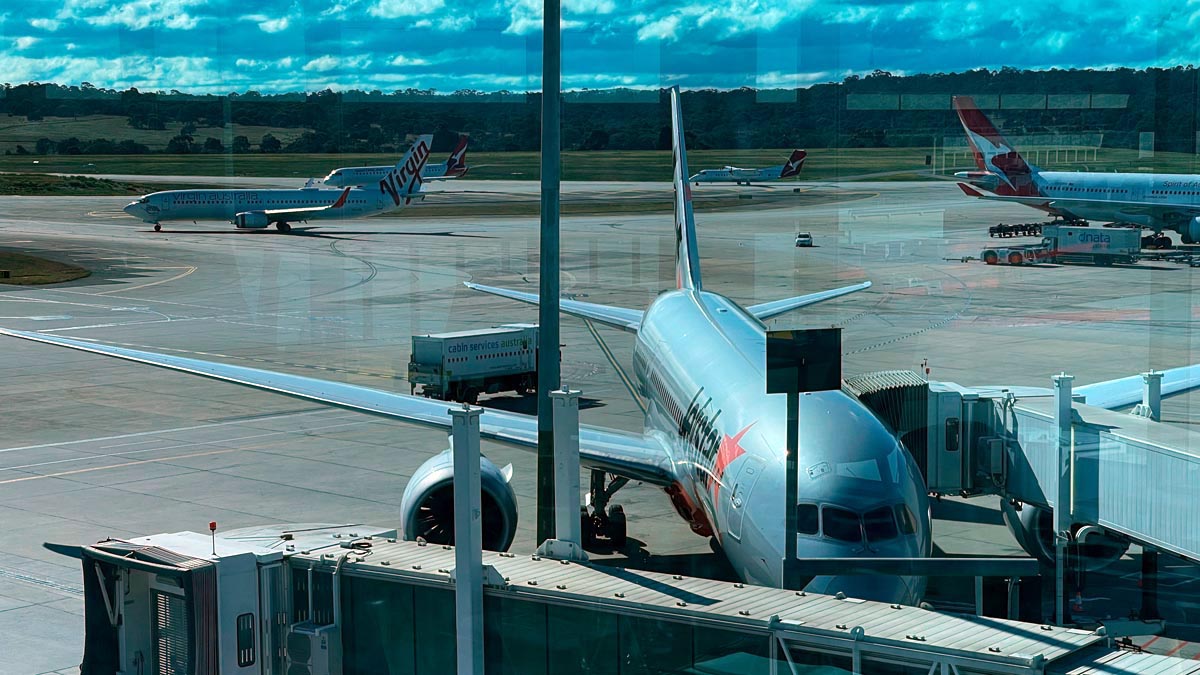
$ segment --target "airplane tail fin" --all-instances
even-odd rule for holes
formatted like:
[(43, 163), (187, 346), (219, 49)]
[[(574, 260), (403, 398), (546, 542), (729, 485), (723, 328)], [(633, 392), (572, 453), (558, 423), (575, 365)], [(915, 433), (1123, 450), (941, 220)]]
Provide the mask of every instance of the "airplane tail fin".
[(469, 136), (465, 134), (460, 134), (458, 142), (446, 162), (446, 176), (461, 176), (466, 174), (468, 168), (465, 159), (469, 140)]
[(699, 290), (701, 286), (701, 279), (693, 208), (686, 157), (686, 150), (682, 117), (680, 92), (677, 86), (670, 89), (672, 118), (673, 140), (672, 144), (674, 171), (674, 210), (676, 241), (676, 274), (677, 288)]
[(803, 167), (807, 154), (805, 150), (796, 149), (792, 152), (788, 160), (783, 166), (780, 176), (780, 178), (787, 178), (799, 175)]
[(422, 135), (417, 138), (404, 156), (379, 182), (380, 192), (390, 195), (394, 203), (397, 207), (408, 204), (412, 198), (420, 189), (422, 183), (421, 172), (430, 155), (430, 148), (432, 141), (432, 135)]
[(350, 187), (346, 187), (343, 191), (339, 197), (329, 208), (334, 209), (342, 208), (346, 202), (351, 189)]
[(1039, 169), (1025, 161), (1000, 133), (990, 120), (976, 105), (972, 98), (967, 96), (954, 96), (953, 105), (966, 134), (979, 170), (997, 175), (1003, 182), (995, 192), (1007, 196), (1036, 196), (1040, 193), (1032, 178)]

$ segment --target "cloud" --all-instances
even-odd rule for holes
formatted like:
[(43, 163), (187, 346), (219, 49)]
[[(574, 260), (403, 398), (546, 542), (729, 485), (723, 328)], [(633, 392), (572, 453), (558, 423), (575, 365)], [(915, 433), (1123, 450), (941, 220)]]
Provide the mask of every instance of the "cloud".
[(430, 64), (428, 60), (421, 58), (408, 57), (402, 54), (396, 56), (388, 62), (389, 65), (401, 67), (410, 66), (422, 66)]
[(302, 71), (323, 73), (339, 69), (355, 70), (367, 67), (371, 62), (369, 56), (363, 55), (344, 57), (325, 55), (311, 60), (304, 65)]
[(25, 36), (14, 38), (13, 43), (16, 50), (26, 50), (39, 42), (39, 39), (35, 37)]
[(679, 40), (679, 33), (682, 20), (678, 15), (671, 15), (649, 22), (637, 31), (637, 40), (642, 41), (652, 40), (673, 41)]
[(189, 8), (201, 6), (204, 0), (133, 0), (122, 3), (109, 3), (104, 0), (67, 0), (57, 15), (57, 19), (79, 19), (90, 25), (101, 27), (120, 25), (133, 30), (141, 30), (151, 27), (157, 27), (179, 30), (188, 30), (196, 27), (200, 19), (188, 12)]
[(367, 10), (370, 15), (383, 18), (391, 18), (420, 16), (427, 15), (442, 9), (445, 5), (445, 0), (378, 0)]
[(56, 31), (60, 27), (61, 23), (60, 21), (48, 18), (35, 18), (29, 20), (29, 24), (33, 27), (52, 32)]

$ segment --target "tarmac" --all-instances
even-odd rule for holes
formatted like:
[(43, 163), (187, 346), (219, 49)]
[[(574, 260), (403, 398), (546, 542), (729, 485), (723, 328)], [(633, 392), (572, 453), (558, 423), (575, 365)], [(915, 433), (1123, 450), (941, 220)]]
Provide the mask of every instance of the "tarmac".
[[(3, 339), (0, 360), (3, 437), (0, 441), (0, 516), (8, 543), (0, 551), (0, 673), (74, 672), (83, 649), (82, 586), (78, 561), (48, 552), (42, 542), (77, 544), (162, 532), (294, 522), (397, 524), (400, 499), (407, 480), (423, 461), (447, 447), (446, 434), (163, 370), (13, 339)], [(0, 205), (0, 247), (62, 260), (93, 269), (92, 277), (51, 287), (0, 287), (0, 325), (343, 381), (406, 393), (410, 335), (536, 320), (536, 308), (469, 291), (462, 281), (537, 291), (538, 219), (506, 216), (423, 216), (419, 202), (394, 216), (296, 226), (293, 235), (235, 230), (226, 223), (169, 223), (160, 234), (119, 211), (129, 198), (7, 197)], [(747, 305), (870, 279), (872, 289), (774, 319), (779, 327), (842, 326), (845, 373), (929, 367), (931, 378), (967, 384), (1049, 385), (1051, 374), (1068, 371), (1079, 384), (1199, 362), (1195, 270), (1164, 262), (1102, 268), (1049, 265), (1014, 267), (959, 261), (984, 247), (989, 224), (1039, 220), (1031, 209), (968, 199), (950, 182), (800, 183), (796, 186), (823, 198), (803, 206), (751, 196), (743, 208), (697, 213), (704, 284)], [(565, 217), (562, 228), (563, 291), (596, 302), (642, 309), (673, 280), (673, 229), (669, 213)], [(637, 431), (642, 414), (621, 373), (631, 368), (632, 336), (565, 317), (562, 324), (563, 383), (582, 392), (584, 422)], [(631, 483), (614, 498), (628, 513), (630, 547), (598, 558), (604, 563), (717, 577), (728, 573), (706, 539), (691, 534), (660, 490)], [(1022, 555), (1000, 520), (994, 497), (935, 504), (935, 542), (949, 554)], [(1111, 571), (1089, 578), (1083, 606), (1095, 617), (1136, 605), (1137, 548)], [(512, 462), (522, 519), (513, 551), (533, 550), (534, 453), (485, 442), (484, 453), (500, 466)], [(1200, 582), (1194, 569), (1175, 565), (1164, 588), (1163, 612), (1187, 640), (1200, 622)], [(598, 201), (668, 189), (665, 184), (568, 186), (564, 192)], [(506, 190), (498, 183), (462, 180), (429, 186), (432, 200), (452, 201), (452, 192)], [(1200, 421), (1192, 394), (1167, 400), (1163, 419), (1184, 426)], [(1166, 637), (1146, 641), (1158, 652), (1200, 656), (1196, 645)], [(482, 404), (533, 414), (534, 399), (498, 394)], [(811, 231), (816, 247), (793, 248), (796, 231)], [(536, 183), (511, 188), (521, 195)]]

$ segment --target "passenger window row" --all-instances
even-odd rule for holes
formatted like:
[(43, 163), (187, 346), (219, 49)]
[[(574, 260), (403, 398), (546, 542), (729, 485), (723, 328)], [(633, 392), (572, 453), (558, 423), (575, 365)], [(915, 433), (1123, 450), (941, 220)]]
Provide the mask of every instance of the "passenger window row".
[(829, 505), (819, 506), (813, 503), (799, 503), (797, 507), (797, 532), (804, 535), (821, 536), (840, 541), (854, 543), (862, 542), (864, 538), (871, 543), (890, 540), (900, 535), (910, 535), (915, 533), (916, 521), (907, 505), (899, 504), (877, 508), (862, 514), (840, 507)]

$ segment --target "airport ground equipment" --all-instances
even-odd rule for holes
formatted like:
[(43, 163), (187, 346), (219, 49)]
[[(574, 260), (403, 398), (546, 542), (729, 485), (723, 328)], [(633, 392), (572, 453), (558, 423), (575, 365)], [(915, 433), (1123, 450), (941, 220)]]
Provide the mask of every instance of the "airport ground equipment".
[(537, 388), (537, 352), (538, 326), (531, 324), (511, 324), (492, 328), (412, 336), (412, 354), (407, 368), (411, 394), (420, 386), (420, 393), (429, 398), (476, 403), (480, 394), (491, 394), (503, 391), (514, 391), (525, 394)]
[[(804, 673), (819, 665), (857, 673), (887, 672), (897, 675), (1066, 675), (1073, 673), (1197, 675), (1200, 664), (1186, 659), (1124, 652), (1114, 648), (1106, 627), (1091, 631), (940, 612), (905, 606), (644, 571), (566, 562), (540, 556), (484, 552), (482, 594), (482, 648), (485, 672), (548, 673), (603, 672), (674, 672)], [(208, 532), (166, 534), (83, 547), (85, 626), (84, 674), (212, 672), (243, 675), (358, 675), (382, 673), (444, 674), (456, 670), (454, 547), (398, 540), (378, 528), (308, 526), (230, 532), (217, 537), (217, 555), (211, 555)]]
[(1141, 252), (1141, 230), (1126, 228), (1098, 228), (1063, 225), (1044, 227), (1042, 241), (1035, 245), (1003, 246), (991, 246), (981, 251), (980, 258), (987, 264), (992, 265), (1004, 263), (1012, 265), (1047, 263), (1079, 263), (1107, 266), (1115, 263), (1130, 264), (1137, 260)]
[(988, 231), (989, 237), (996, 238), (1004, 238), (1030, 236), (1042, 236), (1042, 230), (1045, 223), (1037, 222), (1030, 223), (1017, 223), (1009, 224), (1001, 223), (997, 225), (989, 227)]

